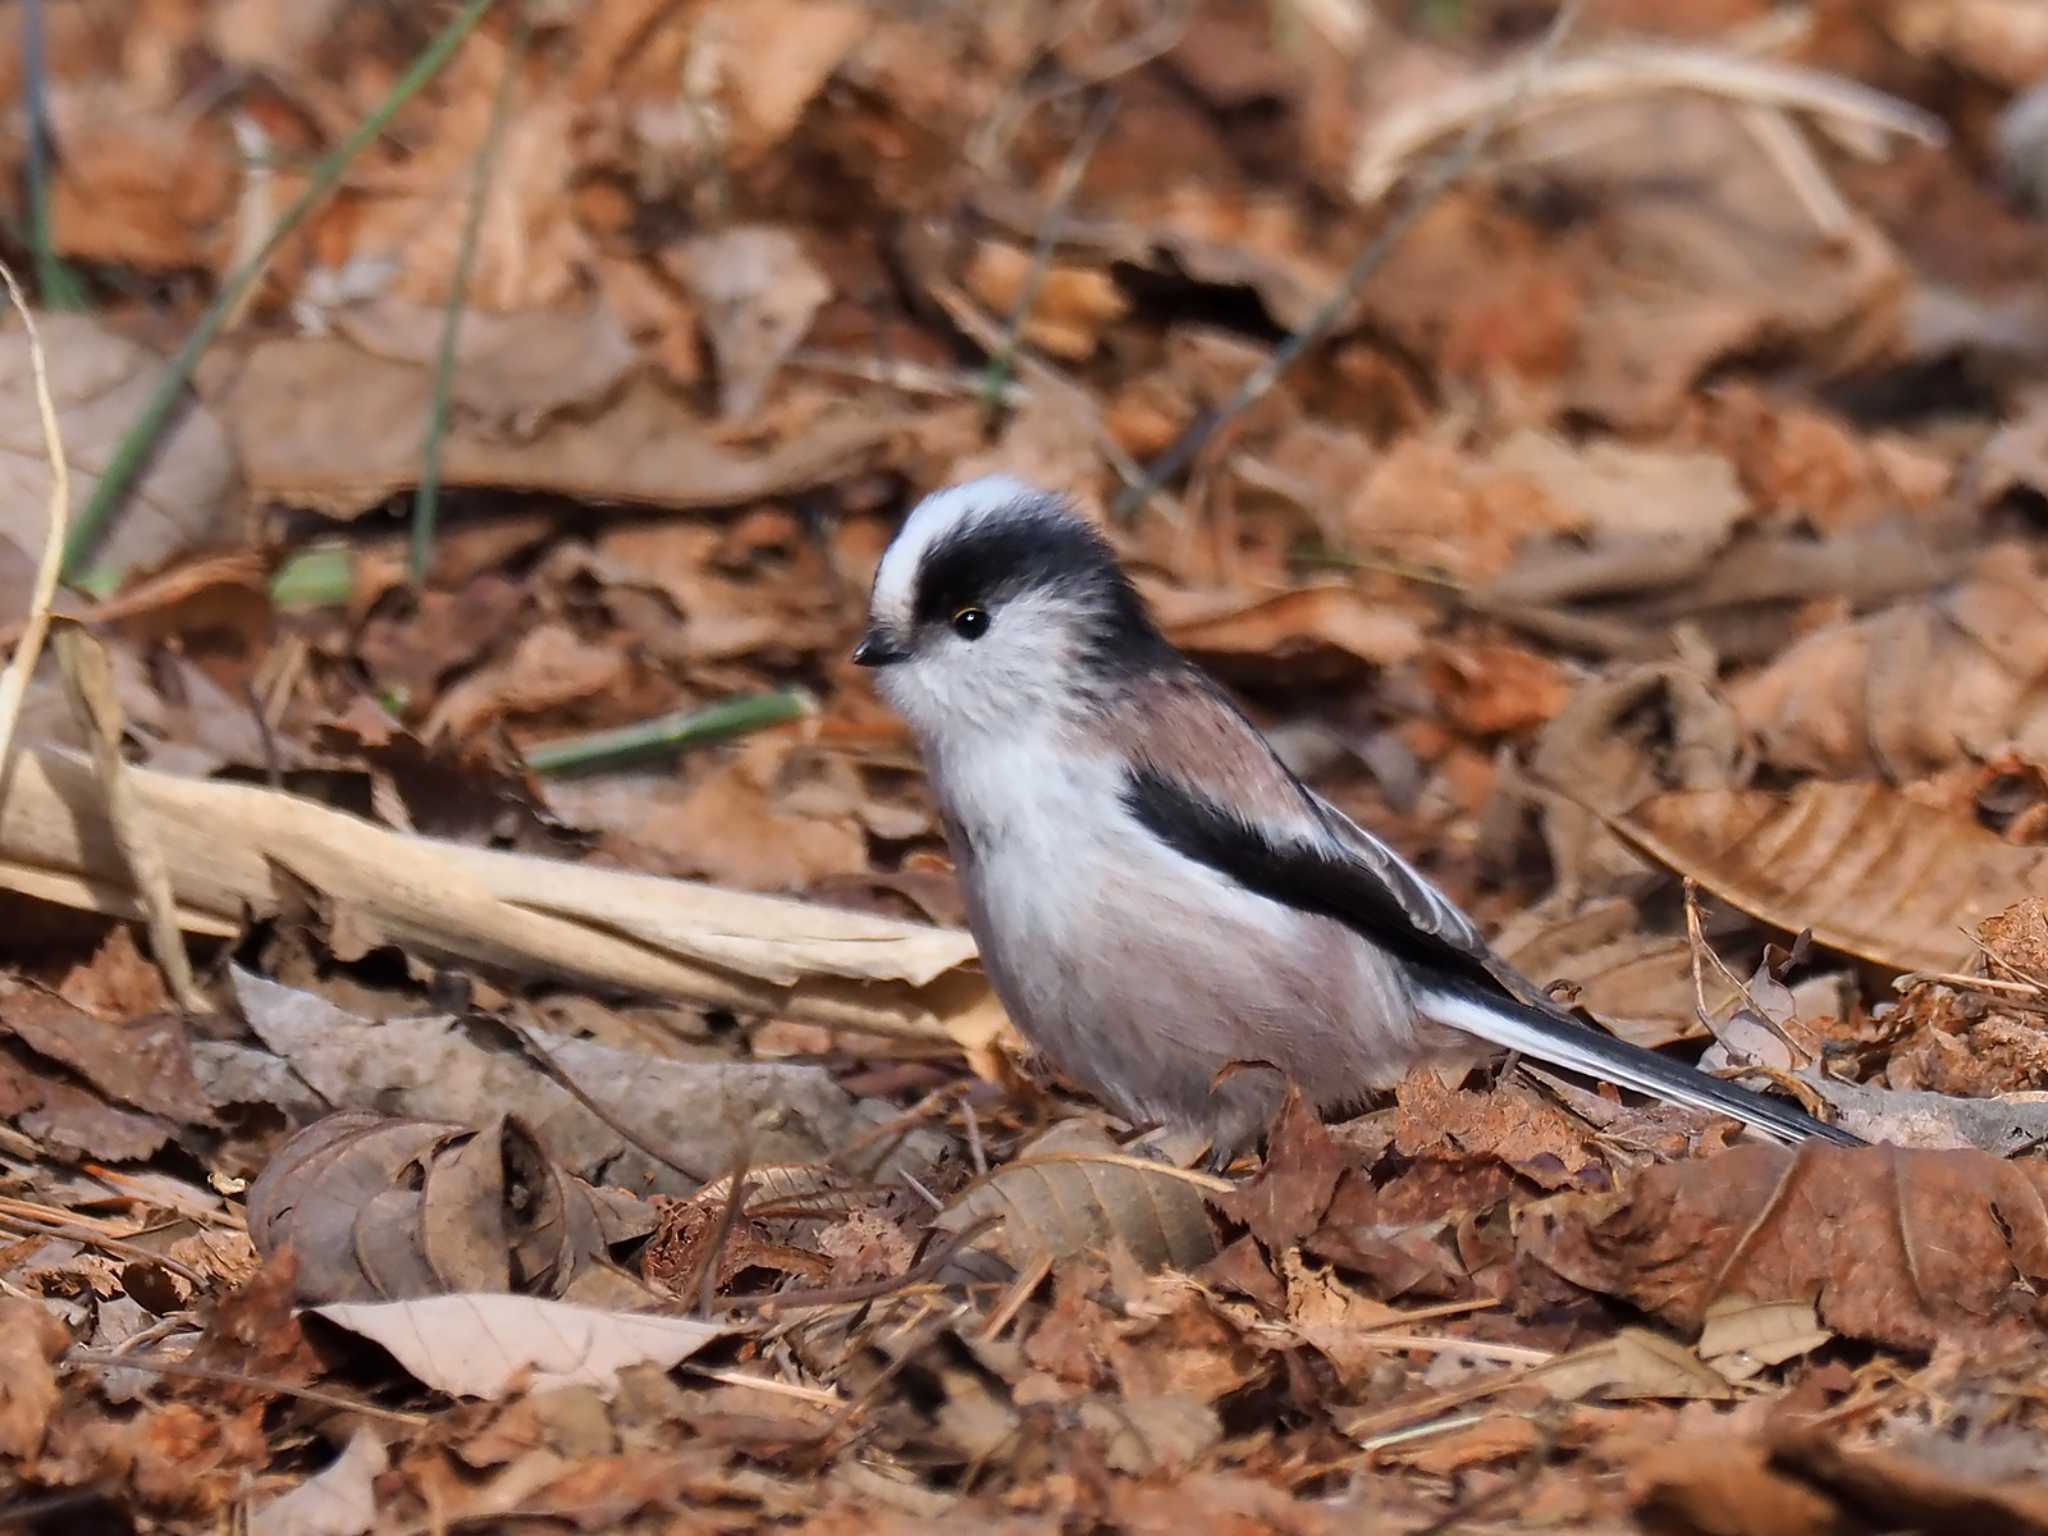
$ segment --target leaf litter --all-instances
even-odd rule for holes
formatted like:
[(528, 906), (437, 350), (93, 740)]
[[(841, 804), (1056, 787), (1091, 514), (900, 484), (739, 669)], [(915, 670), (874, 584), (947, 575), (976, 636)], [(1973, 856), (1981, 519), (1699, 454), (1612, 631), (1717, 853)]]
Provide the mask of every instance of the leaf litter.
[[(53, 661), (29, 685), (0, 792), (0, 1272), (8, 1315), (0, 1474), (9, 1507), (162, 1530), (702, 1529), (1675, 1530), (2039, 1529), (2048, 1006), (2039, 352), (2004, 325), (2042, 250), (2037, 217), (1987, 184), (1970, 150), (2039, 70), (2041, 33), (2023, 5), (1596, 6), (1526, 88), (1507, 24), (1482, 7), (1020, 6), (608, 1), (487, 22), (367, 149), (211, 347), (79, 589), (58, 599), (105, 653), (88, 721), (72, 720)], [(1291, 1098), (1258, 1157), (1216, 1180), (1047, 1079), (990, 996), (910, 743), (845, 660), (879, 551), (917, 494), (991, 468), (1049, 480), (1097, 512), (1184, 440), (1193, 460), (1137, 517), (1105, 524), (1165, 622), (1312, 780), (1441, 880), (1559, 1000), (1628, 1037), (1795, 1093), (1885, 1146), (1786, 1150), (1542, 1071), (1416, 1076), (1328, 1127)], [(32, 187), (26, 122), (43, 109), (56, 141), (47, 242), (86, 279), (92, 314), (43, 316), (59, 429), (87, 496), (215, 284), (416, 57), (426, 32), (395, 10), (227, 0), (194, 8), (45, 7), (42, 63), (6, 39), (8, 187)], [(1250, 411), (1219, 410), (1317, 310), (1461, 114), (1519, 88), (1531, 97)], [(18, 388), (0, 392), (0, 625), (14, 644), (42, 550), (49, 470), (22, 331), (7, 330)], [(775, 693), (805, 702), (771, 730), (535, 782), (533, 748)], [(517, 104), (483, 197), (446, 415), (433, 372), (477, 158), (508, 66)], [(448, 502), (422, 584), (408, 584), (400, 523), (432, 430)]]

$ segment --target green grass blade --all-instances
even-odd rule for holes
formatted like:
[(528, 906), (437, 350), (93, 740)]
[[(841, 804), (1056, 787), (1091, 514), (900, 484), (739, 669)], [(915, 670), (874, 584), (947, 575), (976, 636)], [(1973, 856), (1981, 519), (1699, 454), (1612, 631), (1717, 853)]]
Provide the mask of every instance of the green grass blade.
[(445, 66), (496, 0), (468, 0), (461, 10), (415, 59), (380, 104), (347, 139), (316, 163), (308, 186), (278, 220), (259, 251), (228, 278), (111, 457), (90, 500), (73, 527), (64, 552), (67, 575), (87, 562), (180, 400), (195, 366), (284, 241), (333, 190), (354, 158), (386, 129), (401, 108)]
[(677, 712), (618, 728), (539, 744), (525, 750), (527, 767), (538, 776), (554, 776), (618, 768), (667, 756), (800, 719), (815, 707), (807, 695), (791, 689), (733, 699), (696, 711)]
[(414, 501), (409, 562), (410, 579), (416, 588), (424, 587), (431, 564), (438, 509), (443, 441), (449, 414), (461, 322), (475, 260), (492, 173), (516, 79), (523, 65), (528, 31), (522, 21), (506, 59), (485, 138), (476, 158), (469, 207), (450, 290), (434, 376), (431, 411), (423, 445), (421, 474)]
[(26, 0), (22, 13), (23, 35), (23, 67), (27, 116), (28, 241), (36, 275), (39, 302), (44, 309), (55, 311), (82, 311), (89, 307), (86, 291), (77, 277), (56, 253), (50, 209), (51, 149), (49, 130), (47, 63), (41, 0)]
[(355, 553), (345, 545), (322, 545), (301, 552), (291, 557), (271, 578), (270, 593), (273, 605), (281, 611), (292, 612), (346, 605), (354, 595)]

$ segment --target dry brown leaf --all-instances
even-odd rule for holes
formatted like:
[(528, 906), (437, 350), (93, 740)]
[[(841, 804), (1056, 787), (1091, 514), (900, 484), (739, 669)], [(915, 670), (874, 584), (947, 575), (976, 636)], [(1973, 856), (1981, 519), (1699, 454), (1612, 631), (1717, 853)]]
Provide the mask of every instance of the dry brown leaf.
[(1689, 658), (1676, 662), (1620, 669), (1585, 683), (1540, 735), (1528, 762), (1542, 812), (1542, 830), (1556, 877), (1559, 902), (1574, 904), (1586, 897), (1604, 898), (1640, 878), (1645, 857), (1605, 821), (1663, 789), (1729, 789), (1746, 782), (1751, 768), (1750, 752), (1734, 714), (1715, 688), (1709, 663)]
[(852, 876), (868, 869), (868, 845), (859, 814), (857, 773), (847, 760), (790, 748), (786, 741), (762, 734), (717, 761), (702, 765), (688, 786), (663, 778), (615, 775), (557, 782), (545, 786), (548, 807), (570, 824), (603, 832), (603, 851), (640, 870), (698, 877), (748, 890), (802, 892), (832, 877)]
[(312, 1309), (319, 1315), (386, 1348), (407, 1372), (429, 1388), (455, 1396), (499, 1400), (520, 1389), (535, 1391), (574, 1385), (588, 1386), (609, 1397), (620, 1372), (638, 1364), (669, 1369), (728, 1331), (725, 1325), (686, 1318), (605, 1311), (537, 1297), (471, 1294), (378, 1303), (338, 1303)]
[(1985, 553), (1970, 577), (1922, 602), (1902, 604), (1817, 630), (1730, 691), (1735, 709), (1771, 764), (1836, 778), (1880, 777), (1901, 783), (1968, 760), (1987, 761), (2010, 749), (2029, 761), (2048, 761), (2048, 587), (2023, 547), (2006, 545)]
[(1668, 451), (1600, 440), (1576, 447), (1554, 434), (1525, 428), (1508, 436), (1484, 458), (1484, 468), (1492, 476), (1525, 482), (1532, 490), (1557, 504), (1559, 512), (1543, 521), (1552, 528), (1581, 532), (1595, 540), (1660, 538), (1702, 549), (1723, 545), (1750, 507), (1730, 460), (1717, 453)]
[(1728, 903), (1790, 933), (1810, 928), (1816, 942), (1901, 971), (1957, 970), (1974, 952), (1967, 934), (1978, 922), (2031, 895), (2048, 893), (2048, 850), (2013, 846), (1973, 823), (1920, 804), (1883, 783), (1807, 782), (1784, 794), (1762, 790), (1681, 791), (1653, 796), (1607, 822), (1653, 858), (1700, 884)]
[[(1475, 375), (1522, 418), (1575, 410), (1620, 429), (1645, 429), (1669, 422), (1700, 376), (1722, 359), (1773, 342), (1791, 348), (1815, 368), (1844, 368), (1871, 354), (1897, 332), (1901, 265), (1882, 236), (1859, 217), (1832, 235), (1819, 227), (1800, 198), (1787, 195), (1781, 165), (1756, 146), (1733, 104), (1694, 93), (1673, 92), (1618, 102), (1594, 101), (1519, 128), (1517, 143), (1600, 211), (1562, 236), (1463, 197), (1446, 198), (1429, 212), (1361, 296), (1371, 319), (1441, 369)], [(1682, 199), (1667, 194), (1678, 182), (1688, 190)]]
[(621, 646), (582, 639), (567, 623), (546, 623), (522, 633), (511, 653), (500, 662), (475, 670), (443, 695), (421, 730), (422, 739), (431, 742), (445, 734), (460, 744), (503, 717), (543, 713), (623, 690), (631, 674), (631, 661)]
[(233, 143), (217, 115), (197, 119), (183, 108), (138, 110), (134, 98), (112, 79), (78, 83), (52, 93), (53, 125), (64, 145), (50, 189), (51, 244), (58, 253), (76, 260), (165, 274), (215, 269), (227, 249), (222, 228), (233, 215), (237, 170)]
[(1755, 1302), (1729, 1295), (1708, 1306), (1703, 1331), (1696, 1347), (1697, 1355), (1726, 1379), (1739, 1382), (1750, 1379), (1766, 1368), (1821, 1348), (1834, 1337), (1833, 1331), (1821, 1326), (1812, 1300)]
[(1449, 1088), (1434, 1069), (1426, 1067), (1410, 1072), (1396, 1088), (1395, 1150), (1405, 1157), (1442, 1159), (1454, 1163), (1472, 1159), (1496, 1159), (1542, 1187), (1556, 1188), (1602, 1177), (1604, 1162), (1568, 1117), (1539, 1098), (1505, 1088), (1484, 1092)]
[(1732, 1383), (1683, 1345), (1642, 1328), (1625, 1328), (1611, 1339), (1587, 1347), (1542, 1366), (1535, 1379), (1554, 1397), (1573, 1402), (1596, 1393), (1607, 1399), (1726, 1399), (1735, 1395)]
[(1848, 1149), (1809, 1143), (1797, 1149), (1746, 1145), (1708, 1159), (1652, 1166), (1614, 1195), (1562, 1195), (1522, 1213), (1517, 1240), (1523, 1263), (1539, 1263), (1587, 1289), (1618, 1296), (1688, 1331), (1702, 1326), (1713, 1303), (1732, 1296), (1759, 1301), (1817, 1301), (1820, 1324), (1844, 1336), (1921, 1352), (1944, 1340), (1976, 1347), (2037, 1347), (2044, 1319), (2036, 1287), (2048, 1273), (2048, 1171), (2038, 1164), (2006, 1162), (1976, 1151), (1915, 1151), (1884, 1147)]
[(874, 20), (861, 6), (841, 0), (717, 0), (695, 19), (706, 72), (719, 82), (721, 96), (737, 116), (731, 149), (735, 165), (744, 166), (775, 147), (794, 130), (813, 98), (831, 77), (850, 48), (867, 33)]
[(1544, 725), (1564, 709), (1573, 691), (1566, 672), (1556, 661), (1518, 646), (1498, 643), (1467, 645), (1441, 644), (1431, 648), (1423, 671), (1443, 715), (1460, 730), (1471, 735), (1490, 736), (1520, 732)]
[(1349, 496), (1341, 526), (1349, 545), (1361, 550), (1391, 554), (1420, 567), (1440, 569), (1474, 584), (1492, 579), (1506, 570), (1524, 539), (1576, 530), (1583, 515), (1574, 507), (1534, 490), (1525, 479), (1507, 475), (1481, 481), (1452, 445), (1420, 434), (1404, 437), (1385, 454)]
[(52, 1364), (71, 1346), (70, 1333), (59, 1320), (38, 1301), (9, 1295), (0, 1303), (0, 1391), (0, 1454), (23, 1461), (33, 1460), (41, 1450), (49, 1421), (62, 1396)]
[(530, 1129), (502, 1115), (477, 1132), (465, 1125), (391, 1119), (364, 1112), (345, 1112), (307, 1126), (280, 1147), (246, 1194), (250, 1234), (261, 1256), (289, 1247), (298, 1260), (297, 1295), (307, 1303), (394, 1299), (451, 1292), (521, 1291), (620, 1307), (652, 1299), (606, 1263), (610, 1244), (653, 1230), (653, 1212), (622, 1190), (597, 1190), (551, 1161)]
[(34, 985), (0, 976), (0, 1027), (38, 1054), (68, 1067), (106, 1096), (181, 1123), (203, 1123), (209, 1118), (194, 1069), (190, 1039), (182, 1021), (169, 1012), (125, 1013), (112, 1018), (95, 1016)]
[(1298, 1090), (1290, 1083), (1285, 1103), (1271, 1132), (1265, 1160), (1256, 1177), (1215, 1198), (1216, 1207), (1233, 1220), (1244, 1224), (1273, 1253), (1292, 1247), (1319, 1227), (1342, 1174), (1351, 1161), (1347, 1151), (1332, 1139), (1317, 1112), (1303, 1100)]
[[(1532, 911), (1496, 935), (1495, 947), (1516, 969), (1544, 988), (1558, 981), (1570, 986), (1572, 1003), (1622, 1038), (1650, 1049), (1701, 1035), (1704, 1028), (1698, 1018), (1690, 947), (1686, 940), (1643, 931), (1643, 917), (1634, 903), (1619, 897), (1590, 901), (1561, 919)], [(1716, 967), (1704, 966), (1700, 977), (1710, 1017), (1719, 1017), (1740, 998), (1736, 988)]]
[(1213, 1256), (1218, 1247), (1204, 1198), (1205, 1180), (1165, 1163), (1118, 1151), (1098, 1125), (1073, 1121), (1028, 1144), (1017, 1157), (964, 1188), (934, 1222), (942, 1231), (964, 1232), (993, 1217), (1000, 1220), (952, 1260), (953, 1270), (982, 1277), (1022, 1267), (1040, 1256), (1061, 1259), (1123, 1245), (1144, 1267), (1192, 1270)]
[(324, 282), (347, 292), (350, 268), (392, 268), (391, 289), (408, 302), (443, 305), (456, 287), (467, 221), (451, 212), (472, 203), (476, 159), (490, 136), (501, 82), (508, 69), (517, 77), (497, 137), (491, 177), (481, 187), (482, 201), (464, 294), (470, 308), (490, 312), (550, 309), (572, 301), (594, 242), (578, 218), (572, 191), (577, 172), (576, 106), (543, 71), (531, 70), (510, 37), (480, 28), (453, 57), (435, 85), (435, 99), (412, 106), (418, 135), (408, 134), (404, 153), (358, 163), (350, 184), (362, 194), (333, 204), (318, 221), (316, 247), (328, 265), (311, 273), (303, 288), (317, 293)]
[[(1796, 1075), (1834, 1109), (1839, 1124), (1869, 1141), (1925, 1149), (1977, 1149), (2000, 1158), (2017, 1157), (2048, 1145), (2048, 1095), (2036, 1092), (1962, 1098), (1949, 1093), (1916, 1091), (1900, 1086), (1873, 1088), (1840, 1081), (1809, 1067)], [(1973, 1031), (1968, 1044), (1976, 1044), (1988, 1031)], [(1901, 1062), (1896, 1055), (1887, 1072), (1888, 1080)], [(2038, 1039), (2030, 1043), (2038, 1053)]]
[[(521, 441), (534, 438), (560, 415), (598, 412), (633, 373), (639, 358), (620, 323), (605, 306), (595, 305), (577, 311), (467, 312), (460, 330), (450, 396), (451, 409), (486, 435)], [(368, 354), (424, 368), (438, 365), (443, 310), (386, 296), (371, 304), (348, 307), (336, 315), (336, 328)]]
[(776, 226), (746, 225), (694, 237), (673, 251), (669, 264), (696, 300), (718, 369), (721, 414), (730, 421), (750, 417), (761, 407), (782, 365), (802, 341), (818, 311), (832, 297), (831, 285), (791, 230)]
[[(867, 467), (903, 423), (869, 409), (829, 415), (761, 455), (726, 448), (665, 386), (650, 377), (633, 378), (595, 417), (552, 420), (530, 440), (512, 442), (457, 421), (443, 439), (442, 483), (452, 487), (506, 487), (556, 493), (581, 501), (614, 501), (682, 509), (726, 508), (823, 484)], [(310, 338), (261, 342), (217, 405), (232, 424), (252, 496), (354, 518), (416, 482), (419, 471), (419, 424), (431, 416), (431, 373), (425, 368), (373, 356), (343, 341)], [(334, 415), (336, 401), (347, 401), (346, 430)]]
[[(164, 433), (131, 490), (122, 515), (95, 549), (94, 564), (116, 571), (163, 566), (179, 555), (212, 543), (228, 533), (238, 471), (231, 443), (213, 411), (189, 402)], [(86, 505), (120, 441), (165, 375), (161, 358), (82, 315), (50, 314), (38, 318), (48, 359), (49, 379), (70, 471), (74, 505)], [(0, 516), (0, 546), (10, 544), (33, 560), (43, 547), (50, 477), (24, 330), (0, 335)]]
[(1330, 585), (1304, 588), (1247, 604), (1222, 607), (1211, 601), (1185, 597), (1163, 599), (1159, 616), (1173, 643), (1199, 660), (1221, 663), (1254, 661), (1355, 670), (1359, 664), (1384, 668), (1414, 659), (1423, 649), (1422, 629), (1415, 619), (1372, 600), (1353, 587)]
[[(546, 1156), (579, 1177), (603, 1176), (639, 1190), (680, 1195), (739, 1161), (804, 1162), (832, 1157), (893, 1112), (887, 1105), (854, 1100), (821, 1067), (780, 1062), (664, 1059), (552, 1034), (526, 1033), (531, 1046), (546, 1051), (552, 1066), (638, 1139), (697, 1175), (693, 1181), (636, 1145), (537, 1064), (447, 1015), (368, 1023), (320, 998), (235, 970), (236, 997), (257, 1036), (334, 1108), (378, 1111), (477, 1128), (510, 1113), (541, 1129)], [(934, 1132), (920, 1129), (875, 1150), (884, 1168), (928, 1167), (942, 1148)]]
[(1007, 242), (987, 240), (978, 243), (963, 279), (965, 286), (992, 314), (1015, 315), (1030, 292), (1033, 301), (1022, 331), (1023, 340), (1049, 355), (1071, 361), (1083, 361), (1097, 349), (1104, 329), (1127, 313), (1131, 303), (1108, 273), (1092, 268), (1053, 263), (1043, 271), (1032, 290), (1034, 259), (1030, 250)]

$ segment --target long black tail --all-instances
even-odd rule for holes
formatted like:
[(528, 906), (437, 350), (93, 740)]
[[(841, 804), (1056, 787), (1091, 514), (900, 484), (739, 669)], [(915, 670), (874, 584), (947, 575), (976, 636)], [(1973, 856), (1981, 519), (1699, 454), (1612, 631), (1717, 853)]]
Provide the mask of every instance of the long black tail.
[(1431, 1019), (1545, 1063), (1609, 1081), (1668, 1102), (1727, 1115), (1778, 1140), (1794, 1143), (1815, 1137), (1846, 1146), (1866, 1145), (1860, 1137), (1818, 1120), (1799, 1109), (1600, 1032), (1562, 1014), (1552, 1013), (1452, 977), (1416, 976), (1416, 998), (1419, 1011)]

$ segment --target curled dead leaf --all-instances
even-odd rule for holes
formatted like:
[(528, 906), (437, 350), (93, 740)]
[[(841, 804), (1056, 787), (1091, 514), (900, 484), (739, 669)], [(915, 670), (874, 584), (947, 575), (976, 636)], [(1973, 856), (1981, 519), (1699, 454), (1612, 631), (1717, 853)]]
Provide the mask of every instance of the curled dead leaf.
[(609, 1246), (653, 1230), (654, 1213), (626, 1191), (597, 1189), (549, 1160), (531, 1131), (514, 1118), (500, 1117), (479, 1131), (452, 1123), (390, 1119), (363, 1112), (343, 1112), (306, 1127), (282, 1145), (248, 1190), (249, 1231), (259, 1253), (267, 1257), (289, 1247), (298, 1259), (297, 1294), (308, 1302), (382, 1300), (463, 1291), (521, 1291), (612, 1304), (646, 1301), (647, 1295), (607, 1262)]
[(1192, 1270), (1213, 1257), (1219, 1247), (1202, 1192), (1213, 1181), (1162, 1162), (1119, 1151), (1099, 1127), (1074, 1121), (1031, 1142), (1017, 1158), (965, 1187), (933, 1224), (941, 1231), (957, 1234), (995, 1223), (950, 1260), (949, 1272), (976, 1279), (1007, 1278), (1007, 1272), (1043, 1258), (1059, 1259), (1100, 1250), (1121, 1242), (1144, 1267)]

